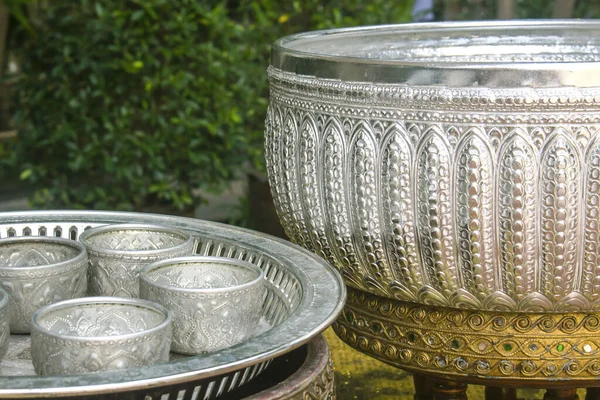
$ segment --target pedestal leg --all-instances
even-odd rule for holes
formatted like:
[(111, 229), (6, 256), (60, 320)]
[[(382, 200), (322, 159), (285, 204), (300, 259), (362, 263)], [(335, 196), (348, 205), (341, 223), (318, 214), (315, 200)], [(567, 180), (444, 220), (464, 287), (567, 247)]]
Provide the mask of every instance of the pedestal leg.
[(516, 388), (505, 388), (489, 386), (485, 386), (485, 400), (516, 400)]
[(587, 388), (586, 391), (586, 395), (585, 400), (600, 400), (600, 388)]
[(466, 392), (467, 388), (467, 384), (459, 382), (446, 380), (437, 380), (434, 385), (434, 400), (467, 400), (467, 396)]
[(543, 400), (578, 400), (579, 398), (577, 394), (577, 389), (548, 389), (545, 394)]
[(433, 400), (433, 391), (432, 384), (434, 381), (434, 379), (425, 375), (415, 374), (413, 377), (413, 379), (415, 390), (414, 400)]

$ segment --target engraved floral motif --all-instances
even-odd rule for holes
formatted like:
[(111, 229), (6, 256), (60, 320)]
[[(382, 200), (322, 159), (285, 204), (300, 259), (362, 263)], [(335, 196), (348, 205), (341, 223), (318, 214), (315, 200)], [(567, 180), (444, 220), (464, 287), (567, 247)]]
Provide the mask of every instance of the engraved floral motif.
[(286, 232), (292, 240), (312, 250), (313, 248), (308, 236), (305, 222), (299, 200), (300, 193), (299, 193), (297, 165), (295, 147), (298, 142), (298, 131), (299, 129), (297, 119), (293, 112), (287, 109), (283, 122), (281, 140), (281, 156), (280, 154), (282, 179), (281, 202), (284, 207), (289, 207), (290, 217), (290, 224), (287, 228)]
[(154, 227), (115, 225), (114, 227), (104, 226), (87, 231), (81, 236), (81, 241), (86, 245), (89, 257), (88, 278), (88, 294), (94, 296), (111, 296), (129, 298), (137, 298), (139, 294), (139, 273), (144, 266), (152, 262), (163, 259), (183, 256), (192, 254), (194, 243), (190, 236), (176, 230), (170, 231)]
[(357, 229), (355, 245), (361, 263), (369, 272), (364, 278), (366, 286), (383, 293), (387, 293), (387, 287), (392, 278), (387, 261), (384, 256), (377, 205), (377, 193), (375, 167), (377, 163), (374, 136), (371, 127), (361, 122), (353, 126), (353, 140), (350, 145), (351, 151), (349, 162), (350, 194), (351, 214), (351, 224)]
[(78, 271), (73, 272), (47, 278), (22, 280), (14, 279), (12, 280), (0, 278), (0, 284), (6, 291), (9, 295), (10, 325), (10, 329), (12, 333), (30, 333), (30, 318), (36, 310), (46, 305), (69, 299), (81, 297), (85, 295), (87, 287), (87, 275), (85, 265), (83, 262)]
[(46, 305), (73, 298), (84, 296), (87, 288), (87, 259), (85, 249), (81, 245), (64, 239), (50, 238), (10, 238), (0, 240), (0, 286), (9, 294), (10, 333), (29, 333), (31, 317), (35, 311)]
[(318, 147), (317, 138), (317, 128), (316, 123), (310, 115), (307, 115), (301, 123), (299, 144), (301, 149), (300, 153), (301, 187), (301, 197), (306, 206), (304, 210), (306, 214), (307, 233), (311, 240), (315, 252), (333, 264), (334, 263), (330, 244), (326, 232), (326, 228), (321, 203), (321, 187), (319, 184), (319, 174), (321, 170), (319, 163), (320, 158), (317, 155)]
[(536, 246), (537, 230), (536, 211), (537, 175), (536, 160), (533, 145), (529, 143), (521, 130), (517, 129), (507, 137), (499, 153), (497, 177), (496, 197), (498, 202), (498, 229), (503, 289), (506, 294), (517, 301), (522, 301), (527, 295), (536, 291), (536, 275), (537, 265)]
[(574, 379), (584, 381), (600, 377), (600, 365), (597, 358), (600, 351), (600, 316), (597, 312), (559, 313), (490, 312), (475, 310), (463, 310), (423, 305), (382, 298), (350, 288), (347, 304), (342, 316), (334, 325), (334, 329), (340, 338), (350, 345), (374, 357), (396, 366), (414, 371), (442, 373), (452, 376), (476, 375), (494, 379), (521, 379), (545, 381), (550, 377), (554, 379)]
[(587, 172), (585, 178), (585, 225), (583, 265), (581, 291), (585, 296), (597, 306), (600, 299), (600, 283), (597, 277), (600, 276), (600, 165), (600, 141), (598, 135), (595, 141), (589, 146), (586, 158)]
[(381, 188), (383, 196), (382, 209), (384, 224), (385, 247), (390, 266), (395, 277), (395, 281), (392, 285), (392, 291), (402, 292), (393, 296), (401, 298), (405, 296), (410, 298), (415, 297), (423, 283), (421, 269), (418, 263), (412, 211), (412, 202), (410, 192), (412, 185), (411, 171), (412, 159), (412, 148), (408, 134), (401, 125), (394, 123), (387, 128), (381, 149), (382, 156), (381, 167)]
[[(270, 66), (271, 106), (290, 123), (276, 131), (273, 121), (266, 132), (267, 160), (273, 183), (301, 191), (303, 196), (288, 197), (289, 207), (278, 201), (283, 225), (288, 231), (312, 232), (317, 241), (291, 236), (292, 240), (324, 256), (340, 269), (348, 285), (390, 298), (463, 308), (538, 311), (593, 310), (600, 304), (597, 261), (600, 247), (596, 226), (600, 223), (599, 186), (600, 89), (594, 88), (524, 88), (504, 89), (484, 87), (445, 88), (436, 86), (350, 82), (297, 75)], [(313, 169), (315, 165), (323, 168), (316, 189)], [(277, 155), (272, 151), (278, 142), (286, 146)]]
[(425, 134), (416, 152), (417, 166), (415, 183), (416, 203), (417, 236), (422, 262), (427, 274), (429, 285), (444, 297), (448, 299), (459, 286), (459, 278), (455, 262), (453, 233), (451, 227), (450, 185), (451, 181), (450, 172), (450, 155), (448, 145), (443, 139), (440, 133), (433, 129)]
[(168, 291), (142, 283), (140, 297), (159, 303), (173, 312), (173, 329), (172, 350), (184, 354), (197, 354), (229, 347), (246, 339), (254, 333), (254, 329), (260, 320), (261, 310), (260, 306), (264, 293), (262, 288), (245, 289), (225, 294), (201, 295), (174, 294)]
[(60, 307), (43, 311), (36, 319), (37, 326), (32, 329), (31, 340), (31, 356), (36, 373), (43, 375), (56, 375), (86, 373), (145, 366), (168, 361), (171, 341), (171, 325), (166, 323), (166, 314), (157, 309), (138, 304), (118, 304), (113, 301), (106, 303), (100, 301), (92, 300), (79, 303), (59, 303)]
[(346, 159), (345, 144), (342, 127), (336, 119), (331, 118), (325, 123), (324, 132), (324, 137), (321, 156), (323, 160), (323, 196), (326, 219), (327, 231), (334, 244), (333, 251), (336, 256), (334, 263), (341, 271), (347, 282), (359, 288), (365, 287), (363, 283), (365, 272), (358, 260), (352, 240), (346, 195), (347, 184), (344, 179), (344, 171)]
[(262, 307), (265, 296), (265, 288), (262, 275), (258, 267), (236, 260), (229, 260), (213, 258), (188, 257), (171, 262), (167, 261), (150, 265), (144, 270), (140, 283), (140, 297), (160, 304), (173, 312), (173, 332), (172, 350), (184, 354), (195, 354), (222, 349), (237, 344), (255, 334), (262, 315)]
[(458, 147), (455, 162), (455, 183), (456, 187), (455, 216), (459, 257), (464, 287), (482, 301), (496, 290), (496, 273), (497, 269), (494, 262), (493, 248), (494, 242), (492, 191), (493, 163), (489, 144), (485, 140), (479, 131), (471, 131), (464, 136)]
[(88, 279), (89, 283), (88, 293), (95, 296), (100, 295), (120, 297), (135, 298), (139, 296), (139, 273), (144, 266), (153, 261), (168, 258), (189, 255), (192, 248), (184, 250), (154, 257), (148, 257), (143, 260), (114, 259), (99, 255), (90, 254), (89, 269)]
[(575, 289), (575, 276), (577, 272), (578, 254), (577, 240), (580, 221), (581, 174), (582, 168), (578, 149), (563, 130), (557, 130), (548, 141), (542, 152), (542, 158), (540, 163), (541, 215), (541, 277), (540, 288), (544, 294), (555, 302), (560, 301)]
[[(90, 245), (99, 248), (120, 251), (138, 251), (159, 250), (176, 247), (185, 242), (185, 238), (178, 235), (174, 235), (161, 232), (143, 231), (133, 233), (126, 231), (117, 231), (94, 235), (89, 236), (86, 242)], [(127, 253), (123, 253), (122, 256), (127, 258)]]

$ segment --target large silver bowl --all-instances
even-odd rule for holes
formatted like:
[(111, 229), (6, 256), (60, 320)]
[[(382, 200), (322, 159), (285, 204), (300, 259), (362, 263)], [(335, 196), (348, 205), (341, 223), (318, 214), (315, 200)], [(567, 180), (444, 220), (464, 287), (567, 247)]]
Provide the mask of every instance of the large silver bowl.
[(348, 285), (385, 297), (434, 305), (486, 310), (561, 311), (598, 309), (600, 304), (600, 46), (600, 23), (587, 21), (485, 22), (477, 23), (410, 24), (303, 33), (281, 39), (274, 45), (269, 73), (271, 97), (266, 124), (266, 154), (269, 179), (278, 213), (287, 234), (293, 241), (318, 253), (341, 271)]

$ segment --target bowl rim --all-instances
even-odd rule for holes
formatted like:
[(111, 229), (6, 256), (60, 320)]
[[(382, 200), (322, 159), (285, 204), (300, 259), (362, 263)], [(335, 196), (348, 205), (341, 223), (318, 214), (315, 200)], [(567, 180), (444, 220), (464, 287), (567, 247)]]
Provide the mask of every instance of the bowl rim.
[(56, 237), (30, 236), (25, 237), (10, 237), (0, 239), (0, 247), (5, 245), (25, 243), (49, 243), (74, 248), (79, 251), (76, 256), (57, 262), (48, 264), (33, 266), (23, 266), (17, 267), (0, 264), (0, 271), (13, 273), (39, 271), (68, 267), (82, 263), (81, 267), (87, 267), (87, 251), (84, 245), (78, 242), (69, 239)]
[[(273, 43), (270, 63), (271, 67), (287, 72), (319, 78), (361, 82), (392, 83), (409, 83), (413, 85), (439, 85), (454, 86), (452, 82), (461, 82), (461, 86), (480, 86), (487, 81), (500, 81), (501, 87), (525, 86), (537, 88), (565, 86), (586, 87), (600, 86), (600, 63), (592, 61), (545, 61), (523, 62), (497, 61), (493, 62), (433, 61), (402, 59), (376, 59), (343, 55), (335, 55), (291, 48), (290, 44), (323, 37), (336, 38), (345, 35), (371, 35), (395, 32), (409, 36), (420, 33), (440, 33), (477, 32), (481, 33), (497, 31), (515, 32), (536, 30), (540, 33), (551, 29), (576, 31), (581, 30), (596, 31), (600, 30), (600, 20), (553, 19), (534, 20), (457, 21), (363, 26), (303, 32), (283, 37)], [(515, 82), (514, 72), (524, 71), (523, 76)], [(425, 71), (431, 72), (431, 76), (422, 76)], [(415, 77), (416, 72), (422, 73), (419, 77)]]
[[(84, 230), (80, 235), (78, 241), (82, 243), (89, 252), (115, 257), (129, 256), (129, 257), (138, 255), (145, 256), (161, 255), (169, 252), (182, 250), (194, 244), (194, 239), (191, 234), (179, 229), (157, 224), (108, 224)], [(184, 241), (178, 245), (165, 248), (148, 250), (118, 250), (106, 248), (89, 243), (89, 238), (97, 235), (108, 234), (112, 231), (125, 231), (127, 230), (135, 231), (148, 230), (180, 236)]]
[[(145, 299), (128, 298), (124, 298), (104, 296), (92, 296), (65, 300), (42, 307), (34, 312), (32, 316), (31, 323), (32, 333), (34, 331), (45, 336), (53, 337), (60, 340), (75, 342), (94, 342), (94, 346), (114, 346), (114, 342), (148, 335), (162, 331), (171, 326), (173, 316), (171, 311), (159, 304)], [(93, 305), (121, 305), (149, 309), (163, 316), (162, 321), (158, 324), (142, 331), (131, 333), (109, 336), (75, 336), (64, 334), (59, 334), (40, 325), (39, 320), (47, 314), (63, 309), (73, 308), (79, 306), (90, 306)]]
[[(242, 260), (225, 257), (207, 256), (188, 256), (156, 261), (145, 266), (140, 272), (139, 278), (140, 282), (153, 287), (168, 291), (194, 294), (210, 294), (236, 292), (257, 286), (264, 281), (264, 271), (259, 267), (251, 263)], [(159, 269), (185, 264), (184, 265), (202, 264), (204, 263), (216, 263), (239, 267), (252, 271), (256, 276), (251, 280), (242, 284), (216, 288), (185, 288), (156, 283), (148, 278), (148, 275)]]

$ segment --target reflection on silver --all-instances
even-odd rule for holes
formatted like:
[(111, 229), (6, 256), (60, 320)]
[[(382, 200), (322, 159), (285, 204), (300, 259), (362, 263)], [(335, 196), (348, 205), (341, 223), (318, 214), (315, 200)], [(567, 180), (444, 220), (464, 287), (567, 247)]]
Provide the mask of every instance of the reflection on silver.
[(235, 259), (220, 257), (199, 257), (195, 256), (169, 259), (153, 263), (145, 267), (140, 274), (140, 297), (160, 304), (173, 313), (173, 338), (171, 346), (172, 351), (184, 354), (200, 354), (233, 346), (251, 337), (262, 315), (262, 302), (265, 297), (264, 274), (258, 266)]
[(92, 296), (112, 296), (130, 298), (137, 298), (139, 294), (139, 272), (146, 265), (152, 262), (164, 259), (192, 254), (194, 242), (189, 234), (173, 228), (149, 225), (118, 224), (118, 225), (97, 227), (83, 232), (79, 239), (87, 248), (89, 259), (88, 282), (88, 293)]
[(144, 300), (107, 297), (88, 297), (59, 302), (42, 308), (35, 312), (32, 319), (31, 348), (32, 361), (37, 375), (61, 375), (80, 374), (147, 366), (168, 362), (171, 342), (172, 323), (172, 314), (162, 306)]
[(600, 162), (600, 57), (600, 23), (580, 21), (491, 22), (479, 23), (439, 23), (373, 27), (305, 33), (284, 38), (275, 43), (269, 72), (271, 99), (266, 121), (267, 169), (276, 207), (289, 238), (315, 252), (339, 268), (348, 285), (386, 297), (452, 307), (498, 310), (557, 311), (598, 309), (600, 305)]
[(0, 241), (0, 286), (9, 294), (10, 330), (12, 334), (30, 333), (32, 316), (36, 310), (44, 306), (64, 300), (81, 297), (85, 295), (87, 287), (87, 254), (83, 245), (67, 239), (53, 237), (26, 237), (24, 238), (5, 238)]

